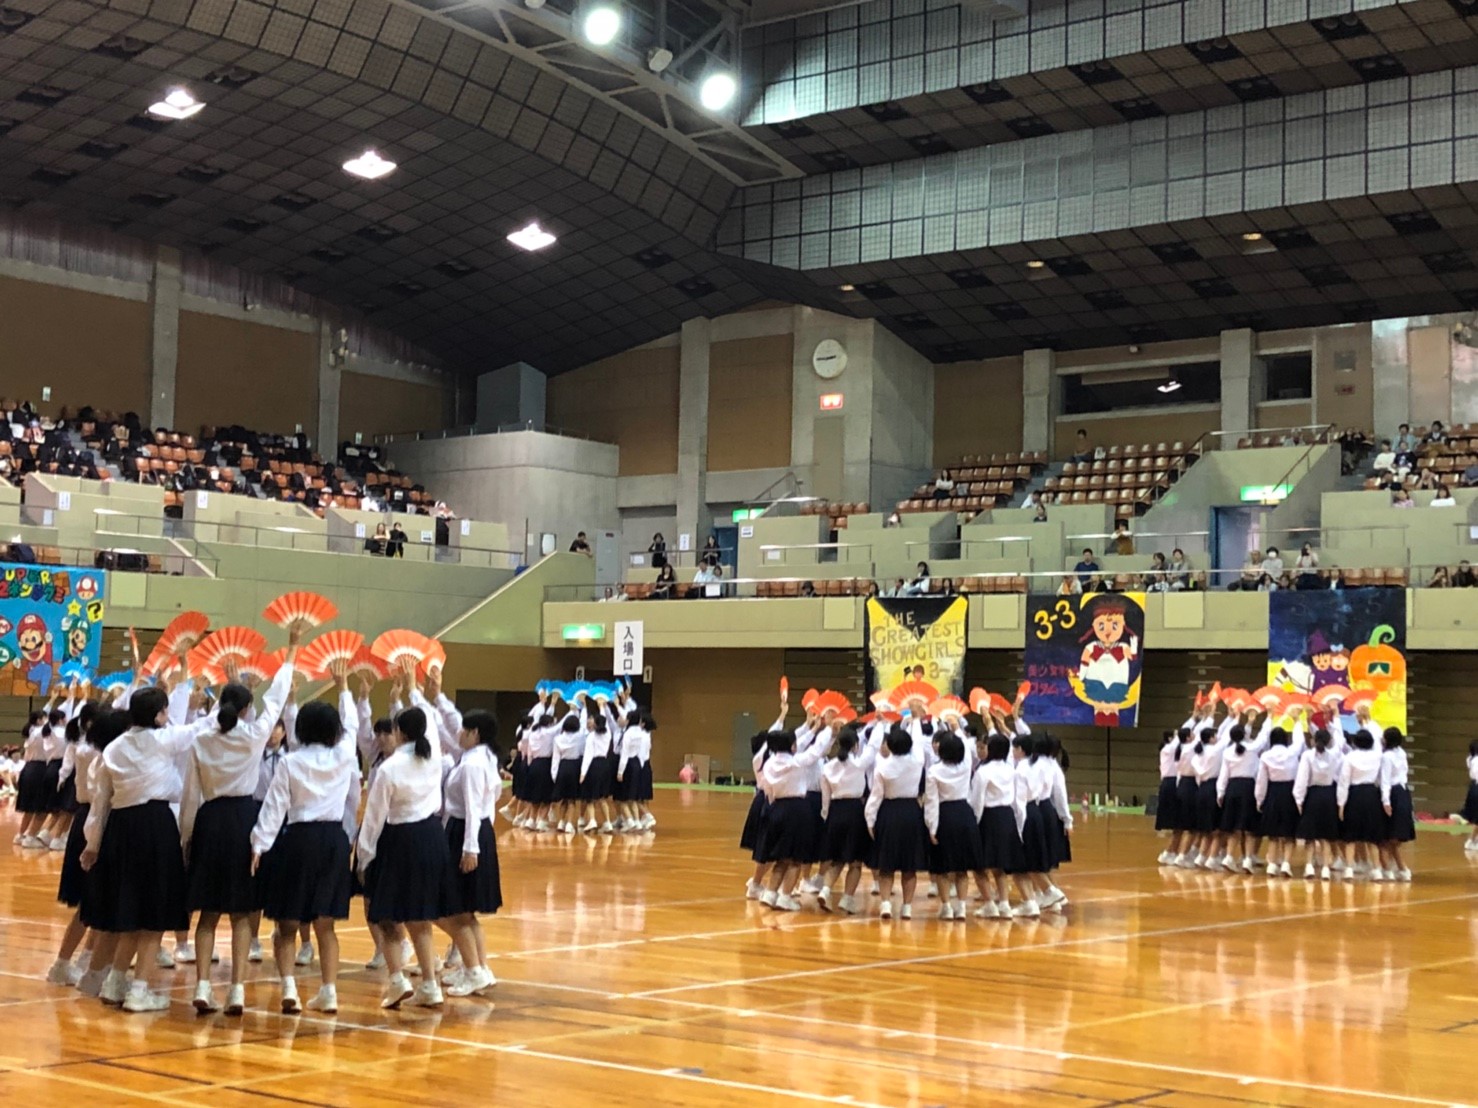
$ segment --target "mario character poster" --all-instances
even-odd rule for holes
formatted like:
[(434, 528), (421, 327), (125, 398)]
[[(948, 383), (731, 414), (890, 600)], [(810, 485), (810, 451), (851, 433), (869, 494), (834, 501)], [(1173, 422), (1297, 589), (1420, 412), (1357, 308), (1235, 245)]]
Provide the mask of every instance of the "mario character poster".
[(97, 672), (105, 606), (106, 574), (97, 570), (54, 566), (7, 565), (0, 569), (0, 695), (35, 697), (47, 695), (65, 665)]
[(1026, 677), (1032, 688), (1025, 709), (1028, 723), (1129, 727), (1136, 726), (1143, 663), (1144, 599), (1143, 593), (1105, 593), (1068, 597), (1029, 597), (1025, 655)]
[[(1406, 618), (1406, 590), (1382, 588), (1360, 588), (1339, 590), (1281, 591), (1269, 593), (1269, 634), (1268, 685), (1315, 696), (1330, 687), (1352, 691), (1369, 690), (1376, 694), (1370, 713), (1378, 726), (1406, 728), (1407, 665), (1405, 640)], [(1345, 727), (1354, 728), (1354, 715), (1340, 704)]]

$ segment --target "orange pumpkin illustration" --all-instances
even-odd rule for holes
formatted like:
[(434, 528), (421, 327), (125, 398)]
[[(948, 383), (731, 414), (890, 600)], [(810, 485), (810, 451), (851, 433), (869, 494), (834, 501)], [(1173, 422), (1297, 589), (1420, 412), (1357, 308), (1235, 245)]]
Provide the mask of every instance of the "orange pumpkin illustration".
[(1378, 625), (1372, 632), (1369, 642), (1354, 649), (1351, 656), (1349, 669), (1352, 687), (1367, 687), (1383, 693), (1393, 685), (1406, 681), (1406, 663), (1402, 654), (1390, 644), (1396, 640), (1395, 631), (1388, 625)]

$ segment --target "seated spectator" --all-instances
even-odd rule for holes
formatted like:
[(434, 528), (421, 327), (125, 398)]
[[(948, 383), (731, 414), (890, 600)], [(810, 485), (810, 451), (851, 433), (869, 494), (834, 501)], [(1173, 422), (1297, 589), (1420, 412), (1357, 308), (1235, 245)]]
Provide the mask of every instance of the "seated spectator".
[(1127, 522), (1121, 520), (1116, 525), (1106, 553), (1125, 556), (1134, 554), (1134, 545)]
[(817, 598), (817, 593), (813, 582), (808, 580), (802, 583), (799, 594), (803, 598)]
[(1416, 488), (1420, 490), (1434, 491), (1439, 487), (1441, 483), (1434, 469), (1429, 468), (1421, 471), (1418, 479), (1416, 483)]
[(900, 595), (909, 596), (916, 596), (927, 595), (932, 591), (932, 587), (929, 568), (926, 562), (920, 562), (917, 567), (918, 571), (914, 580), (908, 584)]
[(1174, 548), (1169, 563), (1167, 575), (1167, 582), (1170, 591), (1180, 591), (1187, 590), (1190, 586), (1191, 581), (1189, 564), (1182, 549)]
[(1265, 555), (1263, 562), (1263, 571), (1269, 576), (1276, 579), (1282, 576), (1285, 567), (1278, 548), (1270, 546)]
[(944, 469), (935, 481), (932, 497), (936, 500), (951, 498), (954, 494), (955, 483), (948, 469)]
[(1192, 574), (1190, 578), (1189, 591), (1198, 591), (1205, 592), (1208, 588), (1208, 573), (1203, 569)]
[(1434, 497), (1428, 505), (1435, 508), (1452, 507), (1456, 507), (1456, 502), (1451, 492), (1446, 485), (1439, 484)]
[(1145, 576), (1148, 591), (1155, 592), (1161, 592), (1168, 591), (1168, 581), (1166, 575), (1168, 567), (1165, 556), (1161, 551), (1152, 553), (1151, 567)]
[(651, 595), (653, 599), (670, 599), (676, 595), (677, 578), (673, 567), (669, 564), (663, 564), (654, 583)]
[(1075, 434), (1074, 452), (1070, 456), (1070, 461), (1077, 462), (1090, 462), (1095, 460), (1096, 454), (1090, 443), (1086, 429), (1080, 427)]
[(592, 551), (585, 532), (579, 532), (569, 548), (569, 552), (583, 554), (587, 556), (592, 556)]
[(1403, 488), (1393, 492), (1392, 497), (1392, 506), (1396, 508), (1405, 509), (1414, 507), (1414, 502), (1411, 497), (1409, 492)]
[(884, 523), (885, 528), (901, 527), (901, 517), (899, 512), (895, 510), (888, 515)]
[(389, 541), (389, 531), (385, 524), (382, 522), (377, 524), (373, 536), (366, 541), (365, 548), (370, 554), (382, 556), (386, 554)]
[(869, 580), (865, 590), (865, 598), (875, 598), (880, 597), (882, 593), (876, 580)]
[(1232, 582), (1228, 589), (1246, 591), (1259, 591), (1261, 587), (1265, 574), (1263, 567), (1263, 556), (1261, 551), (1255, 549), (1249, 552), (1247, 561), (1241, 571), (1240, 577)]
[(941, 581), (936, 591), (936, 595), (945, 596), (953, 596), (958, 595), (956, 584), (953, 579), (945, 578)]
[(1435, 570), (1432, 577), (1429, 581), (1427, 587), (1432, 588), (1445, 588), (1452, 587), (1452, 582), (1450, 577), (1448, 568), (1444, 565), (1438, 565)]
[(392, 558), (404, 558), (404, 547), (407, 540), (407, 534), (397, 520), (392, 526), (386, 549), (386, 556)]
[(1447, 435), (1443, 423), (1439, 420), (1434, 420), (1423, 438), (1423, 445), (1444, 445), (1447, 441)]
[(1460, 477), (1460, 486), (1465, 488), (1478, 486), (1478, 461), (1466, 467)]
[(1089, 548), (1084, 548), (1080, 561), (1075, 565), (1074, 570), (1082, 587), (1086, 588), (1090, 580), (1099, 572), (1100, 568), (1096, 562), (1094, 552)]
[(1056, 596), (1069, 596), (1080, 595), (1083, 591), (1083, 581), (1076, 572), (1062, 576), (1056, 589)]
[(700, 587), (690, 591), (689, 595), (693, 597), (720, 598), (723, 594), (723, 575), (722, 566), (703, 562), (695, 573), (693, 579), (693, 584)]
[(897, 578), (893, 586), (889, 589), (882, 592), (881, 595), (888, 598), (896, 598), (908, 595), (906, 591), (907, 587), (903, 578)]
[(1396, 469), (1396, 454), (1392, 447), (1390, 440), (1385, 439), (1381, 441), (1380, 448), (1374, 457), (1372, 464), (1372, 472), (1376, 475), (1381, 475)]
[(1269, 584), (1269, 591), (1286, 590), (1292, 590), (1294, 587), (1294, 580), (1291, 572), (1286, 570), (1274, 579), (1270, 574), (1268, 578)]
[(1039, 503), (1035, 507), (1035, 512), (1033, 522), (1048, 522), (1048, 517), (1047, 508), (1045, 504)]
[(1320, 588), (1322, 584), (1319, 572), (1319, 558), (1311, 543), (1305, 542), (1295, 564), (1298, 574), (1296, 587), (1302, 590), (1312, 590)]
[(1419, 443), (1415, 436), (1411, 434), (1408, 424), (1404, 423), (1399, 426), (1397, 435), (1394, 441), (1394, 450), (1398, 457), (1398, 465), (1400, 456), (1407, 455), (1414, 459)]
[(1474, 571), (1469, 561), (1465, 559), (1460, 561), (1456, 571), (1453, 575), (1451, 581), (1453, 587), (1467, 588), (1478, 587), (1478, 575)]
[(1025, 497), (1021, 506), (1023, 509), (1036, 507), (1040, 503), (1045, 503), (1044, 496), (1044, 492), (1031, 492)]

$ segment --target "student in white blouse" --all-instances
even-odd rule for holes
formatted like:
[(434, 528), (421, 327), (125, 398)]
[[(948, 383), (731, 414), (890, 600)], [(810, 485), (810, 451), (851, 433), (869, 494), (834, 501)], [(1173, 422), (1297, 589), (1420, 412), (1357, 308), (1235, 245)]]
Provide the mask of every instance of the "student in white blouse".
[(1350, 749), (1341, 762), (1336, 786), (1339, 809), (1341, 835), (1347, 852), (1344, 879), (1350, 881), (1359, 873), (1371, 871), (1373, 849), (1386, 839), (1385, 817), (1381, 807), (1379, 779), (1382, 765), (1382, 755), (1369, 731), (1362, 727), (1348, 737)]
[[(170, 805), (180, 789), (175, 760), (210, 723), (170, 724), (171, 699), (162, 687), (139, 689), (129, 703), (130, 729), (111, 743), (94, 764), (94, 793), (84, 831), (87, 845), (81, 857), (82, 869), (91, 872), (95, 896), (83, 918), (90, 928), (119, 935), (111, 969), (99, 991), (104, 1002), (134, 1012), (167, 1010), (169, 995), (149, 990), (148, 973), (155, 967), (163, 931), (183, 931), (189, 926), (185, 902), (185, 872), (178, 825)], [(203, 703), (203, 695), (196, 691), (182, 707), (191, 713)], [(126, 976), (137, 955), (139, 974), (125, 990)]]
[(226, 1014), (240, 1015), (244, 1006), (244, 983), (251, 938), (250, 914), (262, 907), (261, 891), (251, 871), (251, 834), (257, 818), (256, 788), (260, 782), (263, 751), (290, 693), (301, 629), (296, 623), (290, 633), (286, 659), (267, 689), (260, 712), (248, 715), (254, 699), (251, 690), (238, 682), (234, 664), (228, 662), (228, 684), (221, 690), (214, 729), (203, 732), (189, 751), (184, 776), (180, 815), (181, 839), (187, 862), (186, 909), (199, 913), (195, 934), (197, 983), (193, 1006), (202, 1014), (218, 1010), (210, 982), (211, 957), (221, 914), (229, 915), (231, 930), (231, 980)]
[(771, 733), (768, 740), (769, 756), (762, 769), (760, 780), (770, 804), (758, 860), (770, 866), (768, 884), (759, 897), (761, 904), (785, 911), (799, 911), (800, 903), (790, 892), (801, 867), (808, 865), (815, 851), (815, 823), (806, 795), (810, 769), (821, 760), (824, 750), (820, 744), (812, 743), (805, 752), (797, 753), (796, 734), (790, 730)]
[(1470, 781), (1464, 804), (1460, 814), (1469, 824), (1472, 829), (1464, 847), (1466, 853), (1478, 853), (1478, 740), (1473, 740), (1470, 744), (1466, 765)]
[(572, 710), (563, 720), (555, 736), (550, 770), (552, 779), (557, 833), (575, 834), (575, 820), (579, 813), (580, 773), (584, 752), (586, 731), (578, 711)]
[(613, 775), (610, 766), (615, 723), (608, 706), (602, 697), (596, 701), (597, 709), (589, 718), (580, 765), (580, 795), (583, 805), (582, 832), (613, 833), (611, 798), (613, 783)]
[(1229, 871), (1236, 872), (1239, 868), (1250, 875), (1256, 866), (1249, 846), (1249, 837), (1257, 830), (1255, 786), (1262, 751), (1268, 746), (1273, 721), (1269, 715), (1255, 737), (1249, 736), (1247, 724), (1238, 722), (1230, 729), (1217, 781), (1217, 800), (1220, 810), (1223, 854), (1219, 863)]
[(874, 868), (878, 876), (881, 896), (880, 919), (890, 919), (893, 915), (892, 891), (895, 878), (901, 875), (902, 891), (900, 919), (912, 919), (912, 905), (918, 873), (928, 868), (928, 839), (922, 810), (919, 804), (925, 766), (923, 756), (915, 749), (913, 736), (901, 726), (893, 725), (883, 739), (883, 752), (875, 766), (865, 813), (867, 825), (874, 838)]
[(1404, 863), (1400, 853), (1403, 844), (1414, 841), (1416, 835), (1412, 800), (1409, 788), (1409, 764), (1404, 747), (1405, 737), (1398, 728), (1388, 727), (1382, 734), (1382, 761), (1380, 775), (1380, 789), (1386, 821), (1386, 840), (1380, 849), (1386, 880), (1411, 881), (1411, 871)]
[(841, 728), (835, 739), (834, 754), (821, 768), (821, 800), (824, 829), (820, 852), (821, 866), (818, 905), (829, 912), (832, 906), (832, 887), (838, 876), (846, 874), (839, 909), (847, 915), (854, 915), (860, 909), (855, 897), (865, 864), (871, 855), (871, 841), (866, 822), (863, 797), (875, 760), (873, 748), (862, 746), (857, 730), (849, 725)]
[(1340, 836), (1336, 787), (1342, 756), (1329, 730), (1322, 727), (1315, 732), (1313, 745), (1302, 752), (1294, 783), (1293, 795), (1300, 812), (1297, 837), (1309, 844), (1309, 864), (1320, 867), (1320, 877), (1328, 881)]
[[(442, 807), (442, 764), (427, 735), (427, 716), (421, 708), (410, 708), (395, 717), (395, 751), (379, 766), (366, 801), (363, 822), (358, 839), (358, 865), (364, 877), (367, 920), (385, 926), (402, 923), (409, 933), (424, 980), (418, 990), (412, 990), (404, 973), (400, 945), (392, 941), (384, 946), (389, 978), (381, 1006), (392, 1010), (411, 997), (418, 1006), (439, 1007), (444, 999), (437, 981), (431, 924), (444, 920), (455, 903), (452, 868), (445, 833), (438, 815)], [(452, 933), (466, 962), (476, 964), (476, 954), (469, 935), (457, 931)]]
[[(973, 876), (983, 898), (988, 895), (984, 874), (984, 853), (977, 816), (970, 806), (971, 766), (963, 741), (953, 731), (936, 731), (936, 750), (939, 758), (926, 773), (924, 816), (931, 843), (929, 870), (941, 889), (940, 920), (966, 920), (966, 905), (958, 893), (966, 887), (966, 875)], [(946, 878), (956, 894), (953, 899), (947, 897)]]
[(464, 958), (448, 983), (447, 994), (453, 996), (485, 995), (497, 983), (487, 964), (483, 933), (475, 916), (496, 913), (503, 904), (497, 848), (492, 822), (501, 790), (496, 748), (497, 726), (494, 717), (484, 710), (472, 710), (463, 717), (458, 739), (462, 756), (445, 780), (445, 808), (448, 849), (457, 869), (455, 884), (457, 896), (447, 922), (452, 932), (465, 932), (472, 940), (476, 959)]
[(970, 804), (977, 820), (983, 848), (983, 866), (986, 883), (982, 906), (975, 912), (976, 918), (1003, 918), (1011, 915), (1007, 875), (1023, 873), (1025, 860), (1020, 838), (1026, 815), (1026, 798), (1010, 759), (1011, 741), (1003, 734), (996, 733), (977, 741), (977, 751), (981, 761), (971, 780)]
[[(321, 987), (307, 1008), (330, 1014), (336, 1012), (339, 950), (334, 921), (347, 918), (350, 895), (350, 845), (358, 803), (360, 778), (354, 738), (357, 725), (352, 698), (342, 671), (336, 675), (340, 708), (312, 700), (298, 711), (294, 726), (298, 745), (277, 768), (251, 835), (252, 871), (262, 876), (264, 914), (275, 922), (274, 953), (282, 988), (281, 1009), (287, 1015), (301, 1011), (294, 975), (294, 942), (302, 924), (311, 923), (319, 942)], [(233, 987), (226, 1011), (244, 1000)]]
[[(1300, 812), (1294, 797), (1294, 784), (1304, 747), (1303, 723), (1296, 718), (1292, 735), (1282, 727), (1275, 727), (1269, 733), (1269, 746), (1259, 755), (1254, 787), (1254, 799), (1261, 818), (1259, 830), (1268, 843), (1266, 876), (1292, 876), (1292, 859)], [(1306, 867), (1304, 876), (1309, 879), (1317, 875), (1311, 859)]]

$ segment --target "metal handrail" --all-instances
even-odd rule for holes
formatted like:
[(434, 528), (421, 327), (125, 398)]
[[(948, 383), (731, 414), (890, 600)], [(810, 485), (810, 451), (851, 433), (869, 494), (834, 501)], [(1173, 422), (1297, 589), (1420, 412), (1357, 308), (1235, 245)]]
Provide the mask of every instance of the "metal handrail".
[(528, 431), (610, 444), (611, 440), (602, 438), (584, 431), (559, 427), (536, 420), (523, 420), (483, 427), (476, 424), (460, 425), (452, 428), (378, 433), (371, 437), (372, 445), (389, 445), (399, 441), (423, 441), (494, 434), (514, 433)]
[[(202, 544), (296, 550), (309, 553), (326, 553), (349, 557), (374, 556), (365, 547), (376, 538), (367, 528), (365, 536), (336, 534), (329, 532), (324, 521), (284, 517), (280, 525), (262, 525), (219, 520), (194, 521), (189, 524), (192, 534), (177, 536), (174, 541)], [(405, 532), (404, 545), (408, 547), (434, 547), (437, 553), (431, 560), (440, 563), (492, 568), (516, 568), (522, 561), (523, 554), (517, 550), (466, 545), (453, 542), (440, 546), (434, 542), (434, 517), (416, 517), (433, 523), (432, 527)], [(270, 543), (263, 543), (260, 537), (269, 534), (274, 537)], [(243, 531), (252, 541), (241, 541)], [(429, 532), (431, 541), (422, 537)], [(199, 533), (209, 528), (207, 535)]]

